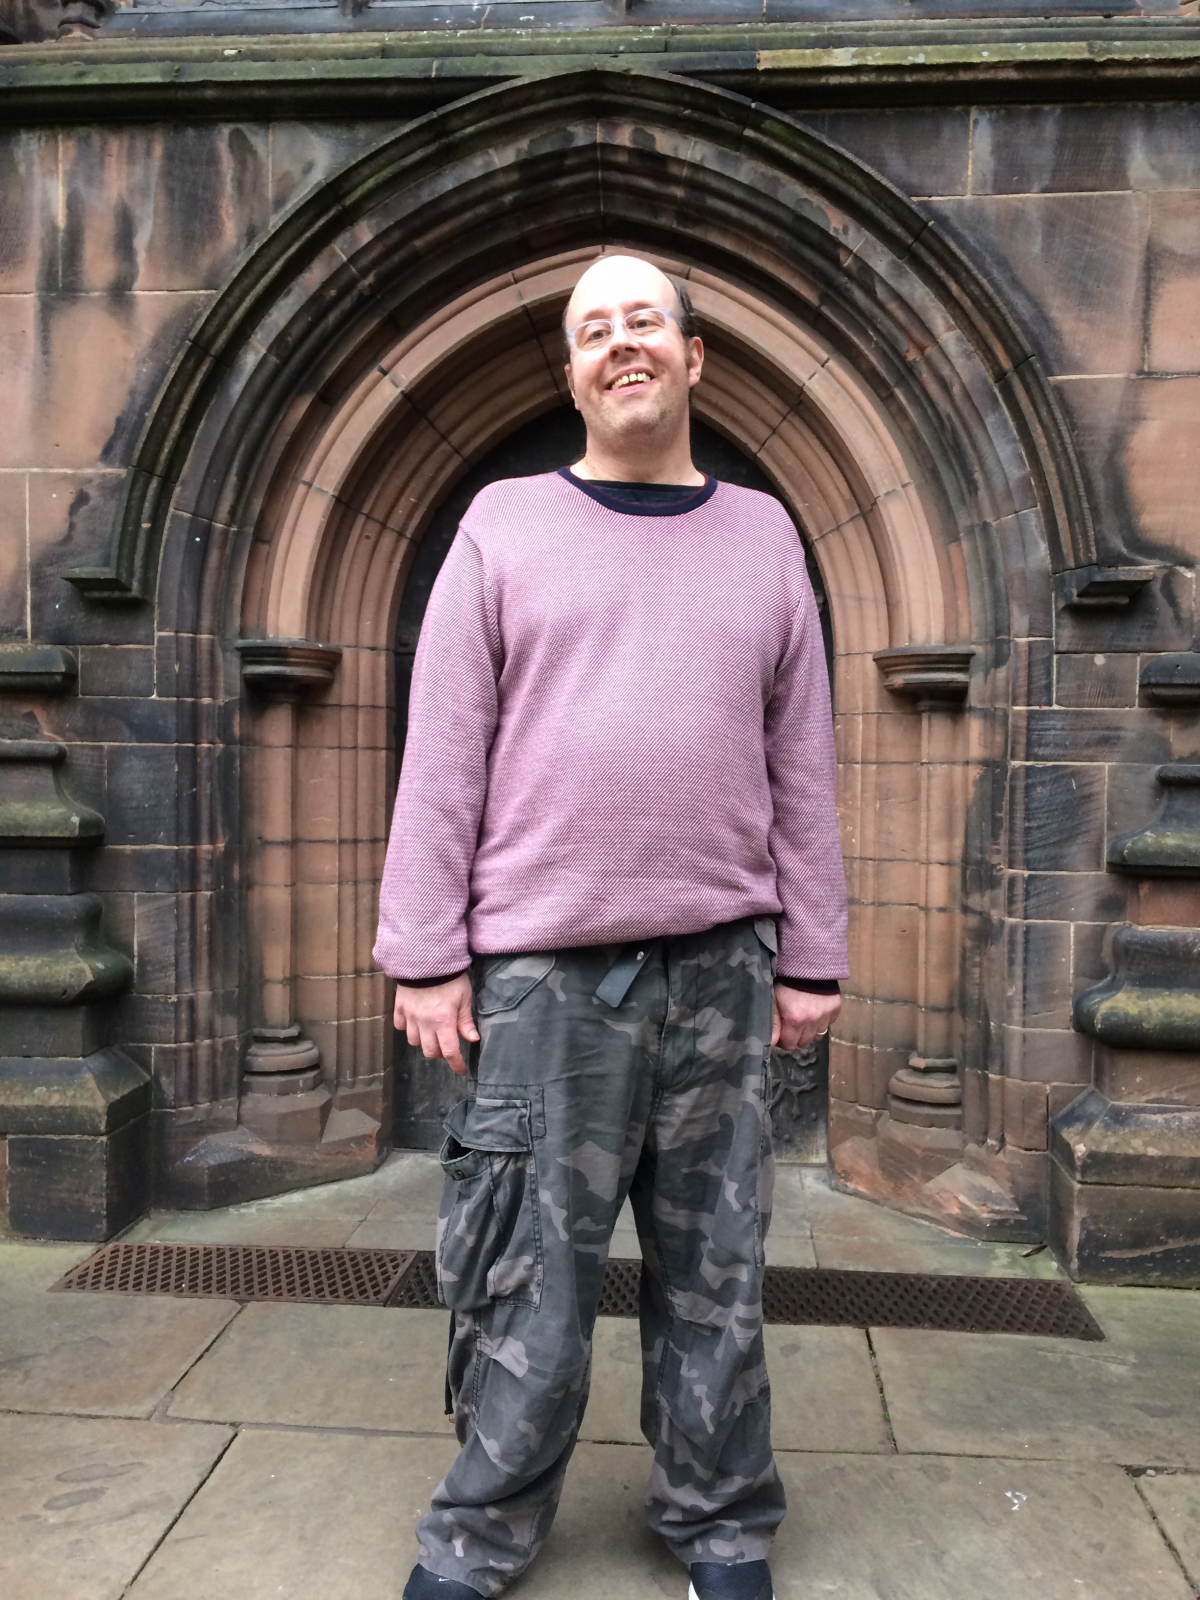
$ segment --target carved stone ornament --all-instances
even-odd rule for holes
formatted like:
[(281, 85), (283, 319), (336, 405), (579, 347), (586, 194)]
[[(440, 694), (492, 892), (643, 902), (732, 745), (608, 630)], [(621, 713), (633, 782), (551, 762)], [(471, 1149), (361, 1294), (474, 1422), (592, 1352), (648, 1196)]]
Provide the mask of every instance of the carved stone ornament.
[(976, 652), (974, 646), (952, 645), (922, 645), (892, 648), (874, 653), (874, 658), (883, 675), (886, 688), (894, 694), (914, 699), (919, 710), (959, 710), (965, 704), (968, 692), (970, 664)]
[(1110, 842), (1106, 856), (1111, 869), (1127, 874), (1150, 877), (1200, 878), (1200, 762), (1169, 763), (1158, 770), (1158, 780), (1165, 790), (1164, 805), (1156, 817), (1143, 828), (1114, 838)]
[(116, 0), (63, 0), (57, 34), (57, 40), (93, 40), (100, 30), (116, 9)]
[(275, 698), (293, 698), (303, 690), (327, 687), (332, 682), (343, 651), (338, 647), (306, 640), (269, 639), (241, 640), (236, 646), (242, 661), (242, 675), (247, 687)]
[(66, 758), (66, 749), (59, 743), (39, 738), (7, 738), (0, 727), (0, 845), (18, 848), (69, 847), (98, 843), (104, 835), (104, 820), (98, 813), (70, 797), (62, 785), (60, 769)]
[(1189, 705), (1200, 704), (1200, 652), (1182, 652), (1155, 656), (1142, 667), (1139, 683), (1142, 698), (1155, 704), (1168, 705)]
[(1113, 971), (1107, 979), (1080, 994), (1074, 1002), (1075, 1027), (1113, 1048), (1177, 1051), (1200, 1051), (1200, 929), (1139, 927), (1127, 925), (1115, 930), (1112, 953)]
[(1061, 574), (1057, 581), (1060, 606), (1069, 609), (1095, 609), (1127, 607), (1158, 574), (1159, 569), (1151, 567), (1102, 567), (1093, 565), (1080, 568)]

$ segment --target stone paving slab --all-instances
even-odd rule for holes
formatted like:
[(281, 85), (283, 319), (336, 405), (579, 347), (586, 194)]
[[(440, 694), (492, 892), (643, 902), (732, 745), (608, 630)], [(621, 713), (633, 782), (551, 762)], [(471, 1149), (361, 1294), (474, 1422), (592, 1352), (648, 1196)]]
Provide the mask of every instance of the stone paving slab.
[(233, 1422), (452, 1434), (451, 1422), (444, 1414), (444, 1380), (449, 1314), (436, 1311), (257, 1303), (249, 1305), (179, 1386), (168, 1413), (173, 1417)]
[(455, 1441), (344, 1433), (250, 1430), (241, 1433), (128, 1592), (129, 1600), (398, 1600), (417, 1553), (413, 1528), (456, 1451)]
[(92, 1418), (0, 1415), (0, 1591), (7, 1600), (118, 1600), (233, 1436), (228, 1428), (197, 1424), (166, 1426), (153, 1422)]
[(1005, 1335), (981, 1335), (884, 1329), (872, 1334), (896, 1439), (901, 1452), (1072, 1459), (1200, 1468), (1200, 1295), (1185, 1292), (1091, 1287), (1081, 1292), (1107, 1337), (1102, 1343)]
[[(798, 1455), (780, 1457), (791, 1508), (772, 1556), (777, 1600), (1116, 1600), (1190, 1600), (1190, 1590), (1132, 1484), (1117, 1467), (1019, 1461)], [(129, 1592), (129, 1600), (275, 1600), (396, 1600), (416, 1552), (411, 1530), (453, 1454), (451, 1440), (252, 1430), (238, 1437)], [(641, 1600), (655, 1595), (684, 1600), (687, 1574), (645, 1530), (640, 1506), (651, 1453), (643, 1446), (580, 1444), (569, 1471), (560, 1516), (540, 1558), (512, 1592), (515, 1600)]]
[(1140, 1475), (1136, 1481), (1140, 1491), (1178, 1555), (1196, 1593), (1200, 1596), (1200, 1476), (1181, 1473)]
[[(848, 1328), (768, 1326), (764, 1331), (772, 1395), (772, 1435), (777, 1450), (884, 1452), (890, 1448), (879, 1395), (864, 1332)], [(587, 1441), (643, 1443), (639, 1422), (641, 1374), (638, 1329), (633, 1319), (600, 1318), (594, 1339), (592, 1389), (580, 1436)]]
[(1117, 1466), (937, 1457), (820, 1457), (783, 1454), (779, 1460), (790, 1506), (772, 1557), (777, 1600), (1065, 1600), (1192, 1600), (1192, 1592), (1126, 1475)]
[(0, 1410), (147, 1417), (239, 1310), (231, 1301), (46, 1292), (69, 1268), (92, 1253), (88, 1248), (2, 1244), (0, 1248)]

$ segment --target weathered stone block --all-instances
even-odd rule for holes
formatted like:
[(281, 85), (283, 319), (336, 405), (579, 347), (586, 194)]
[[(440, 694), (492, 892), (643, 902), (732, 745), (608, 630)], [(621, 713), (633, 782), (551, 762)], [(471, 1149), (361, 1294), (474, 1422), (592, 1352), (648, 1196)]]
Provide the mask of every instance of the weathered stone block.
[(143, 1113), (109, 1135), (13, 1135), (8, 1138), (9, 1186), (9, 1228), (15, 1233), (31, 1237), (103, 1241), (133, 1222), (147, 1207), (149, 1195), (149, 1116)]
[(1057, 1257), (1073, 1278), (1084, 1281), (1139, 1285), (1200, 1286), (1200, 1244), (1196, 1224), (1198, 1199), (1195, 1189), (1132, 1184), (1078, 1183), (1057, 1159), (1050, 1160), (1051, 1184), (1050, 1243)]
[[(1089, 1088), (1050, 1122), (1050, 1150), (1056, 1162), (1076, 1183), (1200, 1189), (1200, 1107), (1111, 1102), (1097, 1088)], [(1200, 1198), (1193, 1197), (1193, 1206), (1200, 1206)]]
[(924, 205), (987, 275), (1002, 276), (1008, 294), (1035, 339), (1049, 372), (1076, 374), (1136, 371), (1142, 356), (1141, 318), (1149, 205), (1145, 195), (1129, 194), (980, 197), (926, 201)]
[(119, 1049), (111, 1046), (82, 1059), (0, 1057), (0, 1134), (106, 1135), (150, 1109), (150, 1076)]

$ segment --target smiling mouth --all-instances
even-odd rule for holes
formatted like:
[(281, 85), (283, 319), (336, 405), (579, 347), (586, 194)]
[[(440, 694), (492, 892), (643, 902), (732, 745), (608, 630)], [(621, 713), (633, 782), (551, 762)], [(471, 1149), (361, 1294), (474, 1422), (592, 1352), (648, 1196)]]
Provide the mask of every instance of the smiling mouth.
[(647, 384), (652, 381), (649, 373), (642, 371), (624, 374), (617, 379), (609, 386), (610, 390), (614, 390)]

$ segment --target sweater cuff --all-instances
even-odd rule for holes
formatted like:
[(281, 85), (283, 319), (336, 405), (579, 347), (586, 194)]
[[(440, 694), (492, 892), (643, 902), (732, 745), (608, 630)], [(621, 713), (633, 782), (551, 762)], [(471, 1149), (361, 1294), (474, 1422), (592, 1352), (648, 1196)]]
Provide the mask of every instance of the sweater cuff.
[(817, 994), (840, 995), (840, 982), (836, 979), (803, 978), (793, 977), (777, 974), (775, 982), (794, 989)]
[(407, 987), (432, 987), (447, 983), (460, 976), (469, 969), (464, 968), (456, 972), (445, 975), (413, 978), (396, 977), (394, 981), (398, 984)]

